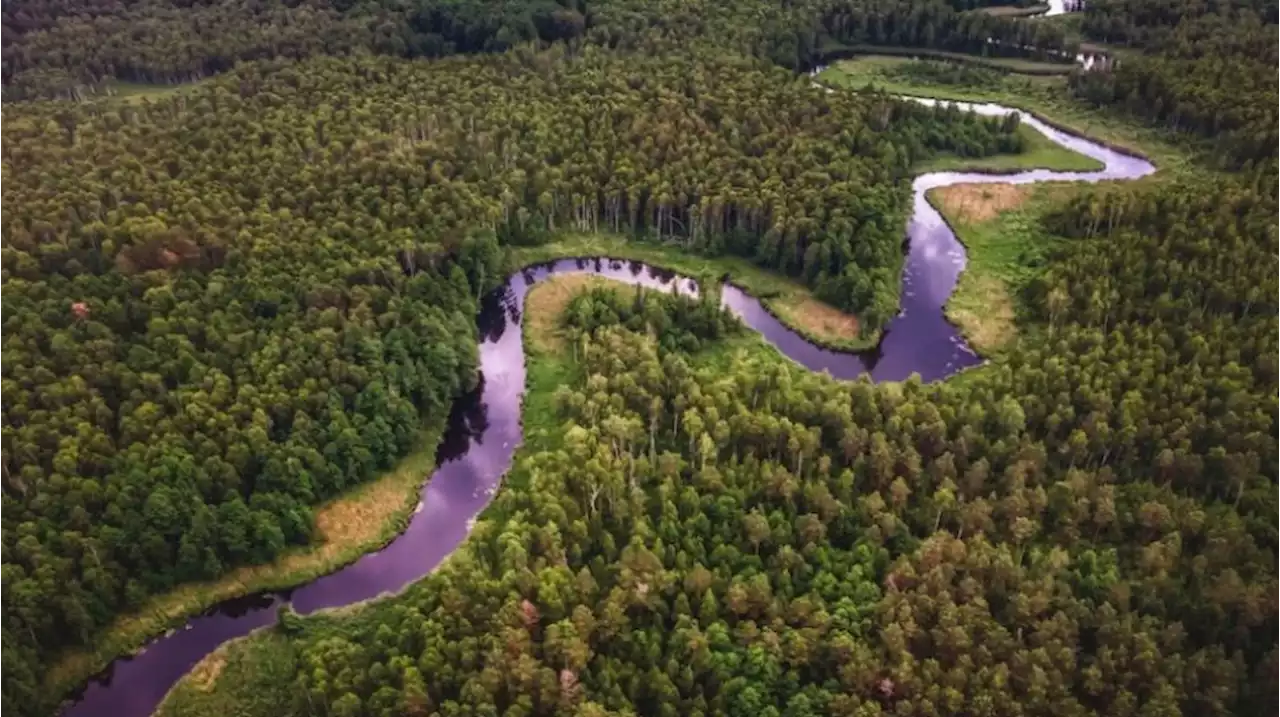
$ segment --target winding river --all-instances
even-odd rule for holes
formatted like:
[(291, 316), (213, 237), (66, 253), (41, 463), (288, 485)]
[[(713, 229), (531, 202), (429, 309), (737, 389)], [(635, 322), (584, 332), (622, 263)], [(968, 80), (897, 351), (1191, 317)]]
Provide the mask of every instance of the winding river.
[[(173, 684), (207, 654), (226, 641), (275, 622), (277, 606), (289, 601), (300, 614), (340, 606), (399, 590), (431, 571), (463, 541), (474, 521), (496, 491), (522, 439), (520, 416), (526, 374), (520, 323), (524, 299), (531, 286), (552, 275), (582, 271), (665, 290), (695, 291), (692, 280), (639, 263), (600, 258), (557, 261), (518, 272), (484, 301), (479, 319), (481, 380), (475, 390), (455, 403), (438, 457), (438, 468), (423, 487), (420, 503), (405, 532), (381, 550), (366, 555), (345, 568), (288, 592), (257, 595), (224, 603), (149, 644), (135, 657), (119, 659), (92, 681), (64, 712), (67, 717), (145, 717), (151, 714)], [(889, 326), (879, 347), (864, 353), (831, 352), (808, 342), (770, 315), (755, 298), (728, 284), (723, 289), (723, 302), (781, 352), (803, 366), (846, 380), (867, 373), (874, 381), (899, 380), (918, 372), (924, 380), (939, 380), (981, 361), (943, 316), (943, 307), (965, 265), (965, 250), (924, 195), (928, 189), (959, 183), (1025, 183), (1053, 180), (1089, 181), (1137, 178), (1155, 170), (1150, 163), (1056, 129), (1026, 115), (1023, 120), (1059, 144), (1104, 162), (1102, 171), (1079, 173), (1037, 170), (1008, 175), (944, 172), (925, 174), (914, 180), (914, 210), (907, 229), (908, 251), (902, 280), (901, 311)], [(997, 105), (956, 103), (983, 115), (1002, 115), (1014, 111)]]

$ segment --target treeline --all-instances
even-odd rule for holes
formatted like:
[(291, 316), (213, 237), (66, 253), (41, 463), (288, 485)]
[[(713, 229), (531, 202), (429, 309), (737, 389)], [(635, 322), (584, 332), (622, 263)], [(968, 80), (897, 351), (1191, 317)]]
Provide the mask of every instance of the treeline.
[(742, 2), (731, 3), (695, 2), (674, 6), (654, 0), (611, 0), (590, 5), (588, 39), (612, 46), (663, 48), (663, 41), (685, 43), (710, 40), (720, 46), (745, 51), (791, 69), (808, 69), (853, 45), (911, 46), (995, 55), (1065, 60), (1074, 55), (1074, 49), (1059, 26), (968, 11), (973, 5), (965, 2), (881, 0), (853, 3), (842, 0), (800, 0), (794, 3)]
[(87, 98), (110, 90), (110, 80), (158, 84), (187, 82), (225, 71), (239, 61), (373, 53), (407, 57), (437, 57), (456, 53), (501, 52), (525, 43), (544, 43), (581, 38), (610, 47), (639, 48), (682, 46), (694, 41), (764, 56), (789, 68), (807, 67), (819, 61), (833, 41), (930, 47), (995, 55), (1059, 57), (1066, 44), (1058, 27), (966, 11), (973, 2), (884, 0), (853, 4), (840, 0), (810, 0), (782, 5), (759, 0), (728, 3), (699, 2), (675, 5), (651, 0), (367, 0), (252, 1), (247, 0), (100, 2), (89, 0), (40, 0), (6, 5), (2, 12), (4, 22), (3, 73), (5, 99)]
[(1032, 6), (1036, 4), (1036, 0), (949, 0), (949, 4), (955, 9), (960, 11), (979, 10), (987, 8), (1010, 7), (1014, 7), (1023, 8)]
[(1007, 74), (995, 70), (966, 63), (923, 60), (895, 65), (885, 70), (886, 77), (899, 78), (908, 82), (916, 82), (924, 84), (953, 85), (962, 87), (995, 89), (1000, 86)]
[[(1265, 51), (1265, 37), (1258, 33), (1258, 25), (1278, 23), (1278, 4), (1270, 0), (1234, 0), (1227, 2), (1204, 2), (1200, 0), (1181, 0), (1177, 2), (1163, 2), (1155, 0), (1098, 0), (1085, 5), (1080, 29), (1090, 37), (1104, 42), (1171, 51), (1176, 50), (1181, 54), (1203, 55), (1215, 51), (1224, 43), (1242, 48), (1249, 46)], [(1207, 47), (1186, 42), (1189, 34), (1212, 42), (1214, 46)]]
[(1101, 187), (1066, 206), (1053, 225), (1074, 235), (1032, 293), (1046, 333), (1021, 342), (998, 364), (961, 382), (936, 386), (841, 384), (780, 361), (739, 357), (731, 368), (698, 368), (698, 357), (660, 349), (656, 340), (620, 325), (598, 327), (580, 356), (580, 379), (556, 393), (564, 425), (559, 441), (520, 456), (509, 488), (453, 559), (401, 596), (336, 620), (285, 621), (281, 670), (294, 676), (274, 692), (250, 694), (221, 682), (217, 689), (246, 715), (713, 715), (1035, 714), (1268, 715), (1277, 709), (1276, 471), (1277, 307), (1274, 285), (1275, 204), (1232, 181), (1223, 187)]
[(555, 50), (425, 63), (365, 57), (251, 65), (164, 99), (139, 103), (24, 103), (6, 108), (3, 136), (4, 343), (3, 384), (4, 706), (24, 715), (59, 697), (39, 691), (40, 667), (66, 646), (90, 642), (101, 626), (181, 581), (217, 576), (235, 565), (265, 560), (312, 535), (311, 506), (388, 467), (416, 439), (424, 417), (439, 417), (474, 378), (476, 299), (500, 281), (500, 242), (536, 242), (561, 229), (634, 233), (681, 242), (694, 251), (737, 251), (800, 278), (877, 324), (893, 316), (911, 164), (938, 150), (992, 152), (1012, 142), (1012, 128), (997, 121), (870, 96), (825, 93), (785, 71), (749, 59), (713, 56), (628, 57), (591, 48), (570, 59)]
[(1276, 166), (1278, 103), (1275, 69), (1279, 62), (1276, 3), (1236, 3), (1166, 2), (1102, 0), (1088, 4), (1081, 30), (1092, 39), (1142, 47), (1142, 55), (1126, 57), (1111, 71), (1078, 73), (1072, 82), (1077, 96), (1099, 105), (1115, 105), (1149, 121), (1206, 138), (1226, 166), (1251, 171), (1273, 186)]
[(855, 2), (835, 1), (822, 13), (822, 28), (833, 40), (852, 45), (866, 44), (923, 47), (988, 56), (1032, 57), (1053, 60), (1074, 57), (1074, 47), (1067, 41), (1064, 29), (1056, 24), (1004, 18), (984, 13), (963, 12), (943, 3), (915, 3), (905, 8), (894, 0), (859, 1)]
[(409, 16), (407, 45), (404, 49), (375, 45), (375, 50), (399, 55), (433, 57), (455, 53), (500, 52), (525, 42), (567, 40), (581, 35), (585, 31), (586, 18), (581, 10), (582, 0), (526, 0), (522, 3), (495, 3), (490, 0), (446, 0), (435, 3), (423, 3)]

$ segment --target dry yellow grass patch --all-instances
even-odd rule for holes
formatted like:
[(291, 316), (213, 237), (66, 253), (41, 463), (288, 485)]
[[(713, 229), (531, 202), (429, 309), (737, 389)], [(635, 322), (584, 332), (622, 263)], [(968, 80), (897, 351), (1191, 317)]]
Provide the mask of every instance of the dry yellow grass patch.
[(209, 692), (227, 664), (226, 647), (225, 643), (200, 660), (185, 677), (186, 683), (203, 692)]
[(943, 214), (963, 223), (979, 223), (993, 219), (1001, 213), (1020, 207), (1031, 195), (1034, 190), (1034, 185), (1016, 185), (1003, 184), (958, 184), (933, 190), (933, 194)]
[(589, 274), (565, 274), (551, 277), (531, 288), (526, 296), (524, 313), (528, 340), (532, 348), (542, 353), (556, 353), (565, 347), (566, 338), (560, 325), (561, 315), (573, 297), (591, 288), (621, 286), (619, 282)]
[[(321, 559), (333, 558), (345, 548), (354, 544), (367, 544), (379, 539), (385, 534), (385, 526), (406, 508), (405, 484), (398, 481), (379, 481), (370, 484), (356, 496), (349, 500), (339, 500), (322, 507), (316, 514), (317, 531), (321, 541), (318, 550)], [(406, 477), (414, 487), (427, 477), (416, 471)], [(295, 560), (299, 563), (316, 561), (316, 557), (299, 555)]]
[(973, 348), (983, 354), (987, 354), (1006, 345), (1016, 335), (1015, 318), (1013, 303), (1005, 282), (997, 277), (967, 272), (960, 277), (960, 287), (947, 307), (947, 316), (961, 328), (962, 333)]
[(859, 323), (857, 317), (809, 296), (790, 296), (771, 301), (770, 305), (785, 323), (822, 341), (839, 343), (859, 338)]

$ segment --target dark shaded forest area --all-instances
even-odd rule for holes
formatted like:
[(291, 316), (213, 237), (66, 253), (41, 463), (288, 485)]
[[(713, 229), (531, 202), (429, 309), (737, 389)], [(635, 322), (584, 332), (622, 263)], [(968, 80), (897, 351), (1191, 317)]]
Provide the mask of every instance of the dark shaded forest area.
[(765, 56), (791, 68), (811, 63), (819, 54), (824, 37), (865, 43), (937, 46), (957, 50), (1027, 55), (1062, 49), (1063, 36), (1057, 28), (1011, 21), (965, 10), (973, 3), (883, 1), (850, 3), (843, 0), (805, 0), (792, 6), (753, 2), (748, 13), (734, 3), (681, 3), (671, 7), (655, 0), (520, 0), (513, 2), (493, 0), (364, 0), (309, 0), (302, 2), (243, 0), (174, 3), (167, 0), (89, 3), (78, 0), (34, 0), (4, 6), (3, 80), (6, 99), (88, 96), (104, 90), (107, 79), (160, 84), (191, 81), (230, 69), (237, 61), (371, 53), (408, 57), (438, 57), (456, 53), (503, 52), (521, 43), (581, 39), (613, 47), (642, 47), (658, 38), (718, 36), (733, 47)]

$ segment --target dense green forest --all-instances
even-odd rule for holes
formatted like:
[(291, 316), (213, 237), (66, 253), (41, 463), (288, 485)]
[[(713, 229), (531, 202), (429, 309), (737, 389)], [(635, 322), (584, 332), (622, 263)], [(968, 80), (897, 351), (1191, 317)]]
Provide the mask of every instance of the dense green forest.
[[(931, 386), (842, 384), (755, 352), (715, 363), (678, 345), (686, 335), (704, 340), (733, 333), (692, 307), (673, 316), (667, 306), (595, 290), (571, 302), (562, 319), (569, 330), (589, 332), (574, 382), (553, 397), (564, 425), (553, 439), (524, 454), (490, 513), (453, 560), (400, 597), (356, 614), (301, 622), (285, 613), (274, 689), (239, 689), (235, 707), (247, 715), (877, 715), (1267, 715), (1276, 712), (1276, 299), (1249, 287), (1274, 281), (1275, 206), (1234, 184), (1218, 189), (1112, 186), (1080, 196), (1051, 221), (1074, 238), (1036, 286), (1034, 303), (1050, 339), (1027, 343), (982, 379)], [(162, 714), (201, 714), (201, 692), (186, 692)]]
[[(823, 92), (793, 72), (856, 45), (910, 46), (1057, 59), (1077, 46), (1061, 25), (974, 12), (992, 2), (879, 0), (303, 1), (30, 0), (3, 7), (3, 301), (3, 707), (19, 715), (48, 714), (62, 695), (41, 690), (42, 674), (58, 656), (175, 585), (265, 560), (312, 539), (314, 505), (382, 472), (475, 381), (477, 302), (503, 279), (506, 246), (544, 243), (565, 229), (668, 241), (690, 252), (737, 255), (800, 280), (873, 332), (895, 315), (912, 166), (941, 152), (974, 157), (1022, 149), (1017, 125), (857, 92)], [(1061, 205), (1048, 223), (1065, 241), (1025, 296), (1040, 327), (981, 371), (941, 385), (838, 383), (754, 350), (728, 360), (716, 347), (743, 345), (739, 326), (713, 302), (596, 290), (573, 300), (562, 321), (586, 349), (561, 358), (574, 380), (556, 395), (556, 437), (522, 453), (489, 518), (447, 565), (400, 597), (337, 625), (285, 619), (286, 681), (250, 701), (263, 715), (776, 715), (1275, 714), (1277, 603), (1276, 7), (1275, 3), (1099, 0), (1083, 16), (1083, 38), (1130, 47), (1111, 69), (1071, 75), (1078, 100), (1183, 135), (1225, 172), (1089, 189)], [(102, 97), (119, 81), (173, 83), (202, 80), (140, 103)]]
[(1141, 47), (1142, 54), (1125, 56), (1112, 73), (1079, 73), (1073, 80), (1078, 95), (1097, 104), (1117, 105), (1145, 119), (1210, 139), (1224, 167), (1252, 172), (1260, 184), (1275, 192), (1278, 103), (1274, 70), (1279, 63), (1276, 2), (1221, 2), (1146, 0), (1101, 0), (1088, 3), (1081, 29), (1092, 39)]
[(909, 166), (937, 149), (980, 154), (1017, 148), (1013, 124), (865, 96), (824, 94), (789, 73), (748, 59), (619, 55), (592, 50), (571, 58), (523, 53), (425, 64), (387, 58), (253, 65), (154, 104), (32, 103), (9, 108), (4, 127), (5, 206), (4, 518), (7, 658), (17, 704), (37, 702), (31, 675), (63, 646), (88, 642), (111, 618), (180, 581), (217, 576), (231, 565), (262, 561), (310, 538), (311, 505), (371, 476), (407, 450), (425, 416), (439, 416), (474, 379), (476, 299), (501, 280), (499, 242), (537, 242), (559, 227), (676, 237), (691, 249), (738, 252), (803, 279), (871, 322), (885, 322), (895, 312), (901, 226), (907, 210)]

